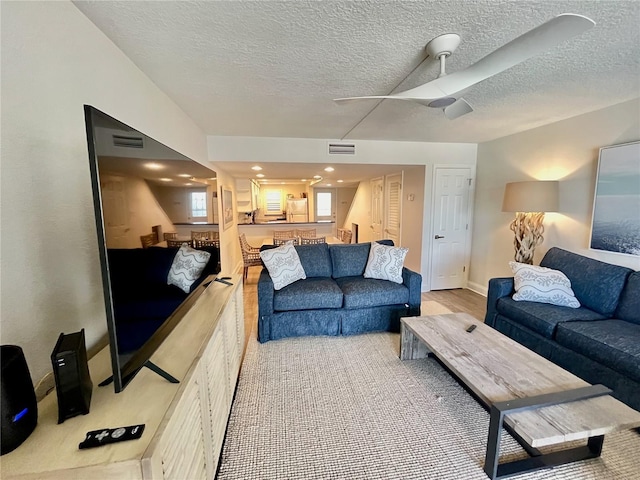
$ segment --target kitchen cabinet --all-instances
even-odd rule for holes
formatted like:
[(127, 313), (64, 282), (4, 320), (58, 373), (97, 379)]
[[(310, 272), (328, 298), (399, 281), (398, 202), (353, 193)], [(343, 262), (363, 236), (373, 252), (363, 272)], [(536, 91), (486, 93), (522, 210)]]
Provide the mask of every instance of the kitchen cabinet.
[(251, 179), (236, 179), (236, 205), (238, 213), (248, 213), (259, 208), (259, 201), (260, 187), (258, 183)]

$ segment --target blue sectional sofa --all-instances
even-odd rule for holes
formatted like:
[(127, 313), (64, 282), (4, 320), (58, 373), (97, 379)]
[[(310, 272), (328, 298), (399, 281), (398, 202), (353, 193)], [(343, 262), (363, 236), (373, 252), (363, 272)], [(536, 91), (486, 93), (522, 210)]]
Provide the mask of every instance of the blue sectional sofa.
[[(167, 276), (179, 247), (172, 248), (150, 247), (152, 248), (118, 249), (108, 249), (108, 257), (114, 314), (118, 333), (117, 340), (120, 354), (137, 350), (175, 310), (189, 295), (174, 285), (167, 285)], [(191, 286), (190, 291), (195, 290), (200, 283), (210, 275), (219, 272), (219, 250), (215, 247), (205, 247), (211, 255), (208, 263), (198, 280)]]
[[(312, 335), (349, 335), (372, 331), (399, 331), (401, 317), (420, 315), (421, 289), (422, 275), (403, 267), (403, 284), (363, 277), (369, 254), (370, 243), (355, 244), (338, 244), (300, 245), (295, 247), (307, 278), (293, 283), (277, 291), (266, 268), (262, 271), (258, 284), (258, 340), (262, 342), (288, 337)], [(393, 245), (391, 240), (381, 240), (382, 244)]]
[(514, 291), (514, 278), (495, 278), (490, 280), (489, 285), (485, 323), (590, 383), (603, 384), (612, 389), (614, 396), (640, 411), (640, 273), (627, 268), (605, 263), (557, 248), (551, 248), (541, 261), (541, 266), (561, 271), (569, 278), (573, 290), (581, 306), (576, 309), (526, 301), (515, 301), (511, 298)]

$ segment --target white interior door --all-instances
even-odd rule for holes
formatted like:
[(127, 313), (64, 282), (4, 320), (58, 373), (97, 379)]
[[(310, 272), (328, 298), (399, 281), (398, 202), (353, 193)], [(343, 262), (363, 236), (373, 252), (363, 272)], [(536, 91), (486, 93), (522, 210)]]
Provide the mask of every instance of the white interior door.
[(436, 168), (434, 184), (434, 210), (431, 264), (431, 290), (461, 288), (465, 286), (466, 255), (468, 230), (468, 216), (469, 194), (471, 187), (471, 172), (469, 168)]
[(336, 215), (336, 207), (335, 190), (332, 189), (314, 188), (315, 198), (315, 216), (316, 221), (335, 221)]
[(391, 239), (396, 246), (400, 245), (401, 239), (401, 233), (400, 224), (402, 212), (402, 173), (386, 176), (385, 183), (385, 197), (384, 234), (384, 238)]
[(127, 236), (130, 229), (129, 222), (128, 207), (125, 188), (125, 182), (123, 177), (109, 175), (101, 177), (101, 188), (103, 219), (105, 230), (105, 239), (107, 248), (128, 248)]
[(370, 227), (372, 231), (372, 241), (374, 241), (382, 239), (383, 221), (384, 192), (383, 190), (384, 180), (381, 176), (381, 178), (372, 179), (370, 182), (371, 192), (371, 223)]

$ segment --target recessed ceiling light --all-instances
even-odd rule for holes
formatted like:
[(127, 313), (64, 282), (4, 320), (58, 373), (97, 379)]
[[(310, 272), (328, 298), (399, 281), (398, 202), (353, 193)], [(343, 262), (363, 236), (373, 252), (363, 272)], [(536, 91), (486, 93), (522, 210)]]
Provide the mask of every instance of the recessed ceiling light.
[(181, 177), (186, 178), (191, 178), (191, 175), (189, 174), (183, 173), (185, 174), (180, 174), (177, 176)]
[(331, 187), (332, 185), (333, 184), (330, 183), (326, 184), (327, 187)]
[(170, 178), (161, 178), (158, 180), (165, 182), (169, 182), (174, 181)]
[(329, 166), (330, 167), (326, 167), (324, 170), (324, 171), (329, 172), (333, 172), (334, 170), (334, 168)]
[(283, 182), (279, 182), (284, 185), (285, 184), (284, 180)]
[(189, 186), (194, 185), (191, 183), (187, 183), (184, 185)]
[(308, 180), (306, 179), (301, 179), (301, 181), (305, 182)]
[(343, 183), (343, 181), (344, 180), (340, 179), (336, 181), (339, 183)]
[(262, 178), (266, 175), (259, 173), (261, 174), (256, 174), (256, 177), (261, 178)]
[(256, 166), (251, 167), (252, 170), (257, 171), (261, 171), (262, 169), (262, 167), (256, 165)]
[(317, 179), (323, 178), (319, 175), (316, 175), (312, 178)]
[(217, 180), (217, 177), (210, 177), (207, 179), (212, 180)]
[(157, 163), (150, 162), (150, 163), (143, 164), (146, 168), (154, 170), (159, 170), (164, 168), (164, 166)]

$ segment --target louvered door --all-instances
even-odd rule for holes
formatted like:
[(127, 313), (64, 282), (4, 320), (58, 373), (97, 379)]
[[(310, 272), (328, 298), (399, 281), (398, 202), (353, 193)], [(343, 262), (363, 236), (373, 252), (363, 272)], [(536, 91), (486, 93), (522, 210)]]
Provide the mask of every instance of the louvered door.
[(401, 239), (401, 229), (400, 229), (402, 209), (402, 174), (388, 175), (385, 182), (386, 186), (385, 199), (385, 224), (383, 238), (392, 239), (395, 245), (400, 245)]

